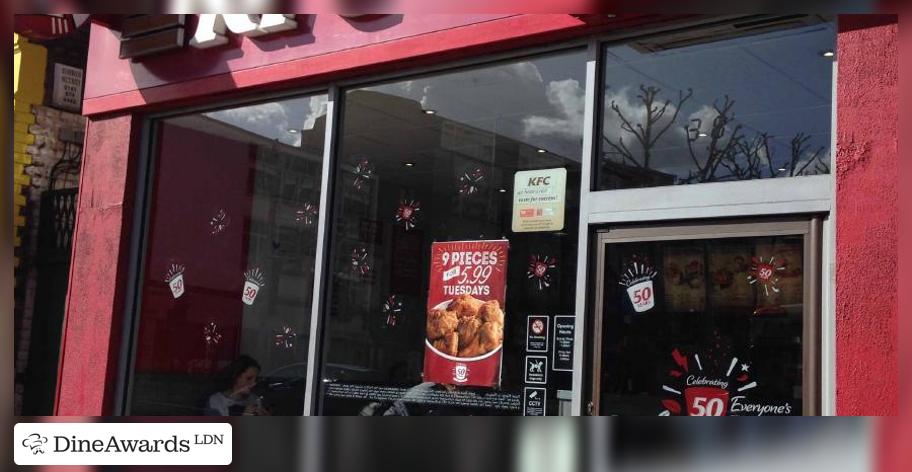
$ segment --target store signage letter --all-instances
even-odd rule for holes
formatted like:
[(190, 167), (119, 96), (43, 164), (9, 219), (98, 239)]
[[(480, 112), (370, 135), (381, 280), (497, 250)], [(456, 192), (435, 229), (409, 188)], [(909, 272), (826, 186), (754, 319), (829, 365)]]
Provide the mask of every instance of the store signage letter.
[(294, 19), (295, 14), (265, 14), (259, 15), (237, 14), (200, 14), (196, 31), (190, 42), (191, 47), (203, 49), (220, 45), (227, 43), (226, 29), (236, 34), (249, 37), (254, 37), (277, 32), (291, 30), (297, 28), (297, 23)]

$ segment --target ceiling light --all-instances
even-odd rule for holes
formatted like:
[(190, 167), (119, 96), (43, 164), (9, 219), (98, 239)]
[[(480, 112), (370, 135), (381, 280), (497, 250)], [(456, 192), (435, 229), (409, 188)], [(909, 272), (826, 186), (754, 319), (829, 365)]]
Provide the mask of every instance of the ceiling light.
[(536, 152), (540, 153), (544, 153), (548, 152), (544, 149), (540, 148), (536, 150), (538, 151)]
[(506, 193), (507, 191), (506, 189), (502, 188), (498, 190), (500, 191), (498, 192), (502, 193)]
[(405, 161), (404, 166), (408, 167), (412, 167), (416, 165), (415, 164), (414, 162), (406, 162)]
[(787, 169), (784, 167), (778, 169), (778, 172), (785, 172)]
[(436, 114), (436, 110), (428, 109), (427, 110), (423, 110), (423, 113), (428, 115), (432, 115)]
[(827, 58), (831, 58), (835, 56), (835, 52), (830, 50), (828, 50), (821, 53), (821, 56)]
[(698, 137), (707, 137), (708, 135), (707, 133), (701, 132), (699, 134), (698, 132)]
[(296, 129), (290, 129), (292, 128), (288, 129), (287, 128), (287, 132), (294, 134), (296, 134), (300, 132), (300, 130)]

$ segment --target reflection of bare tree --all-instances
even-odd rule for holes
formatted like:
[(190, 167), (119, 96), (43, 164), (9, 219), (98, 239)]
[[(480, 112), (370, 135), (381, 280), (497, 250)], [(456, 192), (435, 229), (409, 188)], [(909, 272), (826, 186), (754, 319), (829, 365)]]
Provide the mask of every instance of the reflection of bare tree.
[[(743, 141), (742, 127), (739, 123), (728, 129), (735, 119), (732, 110), (735, 102), (726, 95), (720, 107), (717, 102), (713, 102), (713, 109), (717, 114), (707, 135), (702, 132), (702, 120), (698, 119), (691, 120), (690, 126), (685, 126), (685, 131), (688, 151), (697, 170), (691, 170), (686, 178), (682, 179), (682, 183), (709, 182), (720, 180), (720, 176), (716, 175), (720, 167), (728, 168), (729, 163), (733, 162), (738, 151), (739, 144)], [(705, 156), (700, 157), (695, 149), (695, 143), (705, 137), (710, 138), (705, 148)]]
[(813, 153), (809, 154), (808, 142), (812, 137), (800, 132), (791, 139), (789, 147), (790, 154), (789, 161), (778, 169), (773, 163), (774, 159), (772, 149), (769, 143), (773, 137), (765, 133), (758, 133), (751, 141), (743, 140), (739, 145), (739, 153), (746, 165), (743, 167), (739, 166), (738, 160), (732, 161), (728, 167), (735, 179), (742, 180), (774, 177), (825, 174), (829, 172), (829, 165), (824, 161), (826, 146), (820, 146)]
[[(684, 128), (686, 143), (693, 166), (687, 176), (677, 179), (680, 184), (821, 174), (829, 173), (827, 146), (822, 146), (810, 153), (811, 136), (799, 131), (789, 142), (789, 159), (778, 166), (773, 151), (774, 137), (765, 132), (758, 132), (752, 137), (745, 136), (742, 125), (736, 123), (733, 109), (735, 101), (726, 95), (721, 102), (714, 101), (712, 107), (715, 115), (709, 128), (705, 130), (703, 120), (693, 118)], [(620, 130), (633, 135), (633, 140), (642, 152), (642, 160), (638, 159), (631, 147), (621, 136), (614, 141), (604, 134), (605, 158), (620, 156), (621, 164), (642, 169), (652, 169), (653, 147), (675, 123), (682, 107), (693, 95), (692, 89), (680, 93), (675, 106), (670, 99), (660, 105), (656, 103), (661, 90), (652, 86), (641, 85), (637, 98), (645, 110), (643, 123), (634, 123), (628, 115), (631, 110), (623, 110), (613, 99), (609, 107), (620, 121)], [(668, 118), (664, 115), (672, 105), (673, 111)]]
[(660, 138), (666, 133), (675, 122), (682, 106), (693, 94), (692, 90), (688, 89), (686, 95), (682, 90), (673, 109), (673, 113), (665, 124), (660, 124), (668, 109), (672, 104), (671, 100), (667, 100), (660, 106), (655, 102), (661, 89), (651, 86), (640, 85), (640, 92), (637, 96), (645, 111), (645, 119), (643, 123), (631, 123), (630, 118), (626, 116), (616, 102), (612, 101), (610, 107), (621, 121), (621, 129), (633, 135), (636, 142), (642, 150), (642, 163), (637, 160), (621, 136), (615, 142), (603, 135), (604, 142), (612, 149), (606, 153), (620, 155), (626, 161), (638, 167), (651, 168), (651, 151)]

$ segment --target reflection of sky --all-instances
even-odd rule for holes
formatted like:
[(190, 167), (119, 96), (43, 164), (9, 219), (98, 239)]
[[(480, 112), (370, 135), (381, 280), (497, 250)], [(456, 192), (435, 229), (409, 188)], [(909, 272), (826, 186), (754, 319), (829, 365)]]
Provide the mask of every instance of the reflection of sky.
[(301, 132), (312, 129), (317, 118), (326, 113), (327, 95), (317, 95), (316, 96), (295, 98), (205, 113), (207, 117), (218, 120), (256, 134), (279, 141), (288, 145), (299, 146), (301, 142)]
[(546, 149), (564, 157), (579, 161), (581, 149), (585, 67), (585, 54), (581, 51), (537, 57), (533, 60), (471, 69), (370, 87), (368, 90), (416, 100), (427, 110), (435, 110), (440, 117), (527, 143), (531, 146)]
[[(813, 136), (807, 145), (810, 151), (830, 144), (832, 79), (833, 60), (821, 56), (822, 51), (834, 50), (835, 36), (833, 23), (812, 26), (653, 53), (644, 53), (626, 45), (605, 49), (605, 107), (614, 101), (628, 118), (642, 118), (646, 114), (636, 96), (642, 83), (661, 89), (659, 105), (670, 99), (673, 104), (665, 115), (665, 121), (672, 115), (679, 92), (693, 91), (693, 97), (684, 104), (675, 124), (656, 145), (653, 168), (683, 176), (692, 166), (682, 128), (692, 119), (701, 117), (703, 124), (701, 131), (707, 132), (716, 113), (711, 108), (715, 100), (720, 104), (727, 94), (734, 102), (735, 123), (742, 125), (745, 136), (749, 139), (761, 131), (775, 137), (772, 152), (775, 161), (782, 162), (790, 154), (789, 142), (796, 133), (801, 132)], [(604, 131), (608, 138), (623, 136), (626, 144), (634, 142), (633, 136), (620, 130), (620, 120), (611, 108), (605, 108)], [(640, 158), (641, 150), (633, 153)]]

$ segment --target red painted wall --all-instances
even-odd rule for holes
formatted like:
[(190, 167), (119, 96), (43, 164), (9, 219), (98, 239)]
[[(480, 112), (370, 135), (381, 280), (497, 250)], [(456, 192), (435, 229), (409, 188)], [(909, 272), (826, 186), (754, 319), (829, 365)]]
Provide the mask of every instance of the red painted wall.
[(836, 408), (839, 415), (889, 415), (898, 413), (898, 308), (895, 295), (897, 291), (898, 183), (898, 55), (896, 22), (880, 17), (840, 16), (838, 42), (836, 193), (836, 383)]
[(121, 337), (121, 323), (128, 275), (129, 253), (129, 235), (131, 230), (135, 187), (135, 164), (138, 148), (140, 120), (128, 114), (90, 120), (87, 126), (81, 176), (67, 307), (65, 316), (56, 410), (57, 415), (100, 415), (110, 412), (116, 379)]

